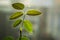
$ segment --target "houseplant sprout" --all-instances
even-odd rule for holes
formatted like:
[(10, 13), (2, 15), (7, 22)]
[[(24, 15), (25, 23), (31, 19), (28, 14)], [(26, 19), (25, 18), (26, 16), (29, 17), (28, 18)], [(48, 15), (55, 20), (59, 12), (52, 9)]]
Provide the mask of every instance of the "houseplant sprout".
[[(30, 10), (29, 10), (26, 12), (25, 13), (21, 11), (17, 12), (14, 12), (9, 18), (9, 20), (15, 20), (15, 19), (17, 20), (13, 23), (13, 27), (18, 27), (19, 25), (20, 35), (20, 36), (18, 40), (29, 40), (29, 39), (26, 35), (22, 35), (23, 30), (24, 30), (28, 33), (33, 33), (33, 29), (32, 24), (30, 21), (25, 19), (26, 15), (31, 16), (37, 16), (41, 14), (41, 12), (33, 9), (32, 9)], [(13, 3), (12, 6), (14, 9), (19, 10), (23, 10), (25, 7), (25, 5), (21, 3)], [(19, 17), (24, 16), (21, 18)], [(18, 18), (20, 19), (17, 19)], [(9, 39), (8, 38), (8, 40), (9, 40)]]

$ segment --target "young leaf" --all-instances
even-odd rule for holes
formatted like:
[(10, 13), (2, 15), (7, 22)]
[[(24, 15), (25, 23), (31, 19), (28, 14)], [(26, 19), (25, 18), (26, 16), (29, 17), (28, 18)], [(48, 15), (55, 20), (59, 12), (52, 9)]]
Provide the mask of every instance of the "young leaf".
[(17, 20), (16, 20), (13, 25), (13, 27), (15, 27), (19, 25), (22, 21), (21, 19)]
[(24, 8), (24, 4), (20, 3), (16, 3), (12, 4), (12, 7), (18, 10), (23, 10)]
[[(22, 37), (21, 40), (30, 40), (26, 37)], [(20, 39), (19, 38), (19, 40), (20, 40)]]
[(23, 12), (17, 12), (15, 13), (10, 16), (10, 20), (16, 19), (17, 18), (23, 15)]
[(2, 40), (14, 40), (13, 37), (9, 36), (7, 37), (6, 37)]
[(22, 27), (20, 27), (20, 31), (22, 31)]
[(42, 13), (36, 10), (29, 10), (28, 12), (27, 10), (27, 15), (33, 16), (40, 15)]
[(24, 20), (24, 27), (27, 32), (32, 33), (33, 31), (32, 25), (30, 21), (28, 20)]

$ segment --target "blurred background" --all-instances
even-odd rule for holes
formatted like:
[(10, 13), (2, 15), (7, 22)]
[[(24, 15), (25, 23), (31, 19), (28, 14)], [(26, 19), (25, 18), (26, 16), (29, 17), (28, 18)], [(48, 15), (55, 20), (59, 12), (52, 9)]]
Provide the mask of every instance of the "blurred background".
[(60, 0), (0, 0), (0, 40), (4, 40), (2, 39), (7, 36), (12, 36), (16, 39), (13, 40), (17, 40), (17, 39), (19, 36), (19, 30), (17, 29), (12, 28), (12, 23), (14, 22), (9, 20), (9, 16), (16, 11), (19, 11), (17, 10), (13, 8), (12, 8), (11, 4), (18, 2), (20, 2), (24, 4), (25, 4), (25, 9), (22, 11), (27, 11), (29, 9), (34, 9), (38, 10), (42, 12), (42, 15), (34, 17), (30, 17), (28, 16), (25, 18), (31, 20), (31, 21), (33, 24), (34, 33), (31, 37), (29, 34), (29, 38), (32, 40), (60, 40)]

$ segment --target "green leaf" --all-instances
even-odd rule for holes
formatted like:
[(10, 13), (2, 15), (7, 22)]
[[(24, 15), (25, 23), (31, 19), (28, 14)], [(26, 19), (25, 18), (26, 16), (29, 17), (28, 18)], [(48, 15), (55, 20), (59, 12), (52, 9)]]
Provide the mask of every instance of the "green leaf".
[(13, 37), (9, 36), (7, 37), (6, 37), (2, 40), (14, 40)]
[(22, 31), (22, 27), (20, 27), (20, 31)]
[(28, 12), (27, 10), (27, 15), (33, 16), (40, 15), (42, 13), (36, 10), (29, 10)]
[(20, 3), (16, 3), (12, 4), (12, 7), (18, 10), (23, 10), (24, 8), (24, 4)]
[(23, 20), (19, 19), (17, 20), (13, 23), (13, 27), (15, 27), (19, 25), (22, 21)]
[(32, 25), (30, 21), (28, 20), (24, 20), (24, 27), (27, 32), (32, 33), (33, 31)]
[[(22, 37), (21, 40), (30, 40), (26, 37)], [(20, 40), (20, 39), (19, 38), (19, 40)]]
[(22, 16), (23, 14), (23, 12), (17, 12), (15, 13), (10, 16), (10, 20), (12, 20)]

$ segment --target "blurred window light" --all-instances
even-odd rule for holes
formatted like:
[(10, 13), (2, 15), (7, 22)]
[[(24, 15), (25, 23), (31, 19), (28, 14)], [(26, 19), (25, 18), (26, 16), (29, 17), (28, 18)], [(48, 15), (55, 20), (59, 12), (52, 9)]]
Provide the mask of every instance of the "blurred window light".
[(38, 6), (51, 6), (52, 4), (52, 0), (32, 0), (32, 4)]
[(23, 4), (27, 7), (30, 7), (31, 5), (31, 0), (20, 0), (20, 2), (25, 3)]
[(0, 3), (0, 5), (9, 5), (10, 4), (10, 0), (1, 0)]
[(32, 6), (49, 6), (49, 7), (53, 5), (53, 1), (51, 0), (20, 0), (21, 2), (25, 4), (25, 5), (29, 7)]

